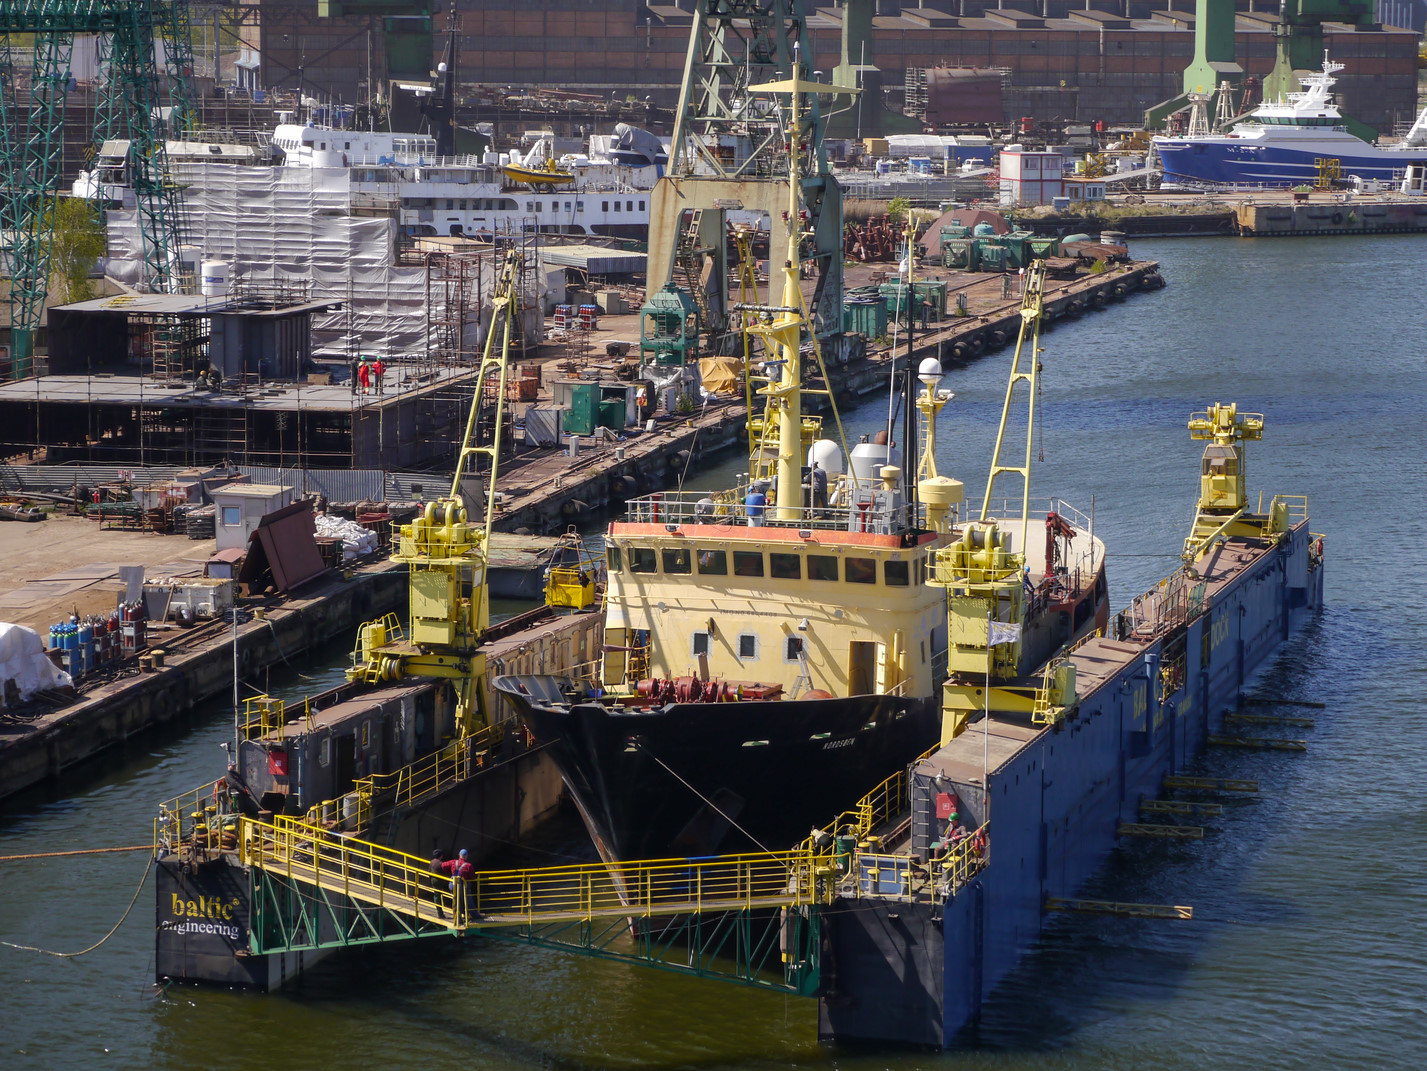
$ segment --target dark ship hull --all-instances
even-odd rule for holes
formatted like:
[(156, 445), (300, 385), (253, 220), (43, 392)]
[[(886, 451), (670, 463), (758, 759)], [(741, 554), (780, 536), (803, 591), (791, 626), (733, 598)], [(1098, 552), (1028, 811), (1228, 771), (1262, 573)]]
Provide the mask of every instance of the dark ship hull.
[(764, 700), (717, 703), (670, 703), (656, 707), (624, 707), (581, 694), (579, 685), (564, 678), (509, 676), (495, 679), (494, 686), (512, 700), (537, 740), (548, 745), (600, 852), (607, 861), (676, 858), (790, 848), (852, 806), (891, 773), (907, 765), (938, 742), (941, 720), (937, 700), (884, 695), (800, 700)]

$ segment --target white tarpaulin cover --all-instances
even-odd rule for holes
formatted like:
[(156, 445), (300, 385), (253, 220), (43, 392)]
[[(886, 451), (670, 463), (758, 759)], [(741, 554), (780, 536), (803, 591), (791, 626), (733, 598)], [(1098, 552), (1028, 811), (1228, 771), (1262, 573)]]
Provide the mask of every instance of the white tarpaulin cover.
[(377, 533), (352, 521), (333, 514), (318, 514), (315, 518), (316, 535), (325, 538), (341, 538), (343, 545), (343, 560), (347, 561), (376, 552), (377, 546)]
[(73, 686), (69, 674), (55, 667), (45, 654), (40, 635), (31, 628), (12, 623), (0, 623), (0, 705), (3, 705), (4, 684), (14, 679), (22, 700), (28, 699), (37, 692), (52, 688)]
[[(358, 217), (350, 215), (350, 182), (347, 170), (208, 164), (185, 170), (185, 244), (200, 249), (202, 259), (226, 262), (233, 283), (307, 285), (311, 300), (334, 299), (347, 303), (341, 311), (313, 317), (313, 349), (316, 354), (347, 357), (349, 334), (355, 337), (361, 352), (385, 356), (426, 355), (426, 283), (424, 267), (395, 267), (396, 223), (390, 216)], [(108, 274), (123, 284), (135, 286), (141, 281), (142, 263), (137, 211), (111, 211), (108, 215)]]

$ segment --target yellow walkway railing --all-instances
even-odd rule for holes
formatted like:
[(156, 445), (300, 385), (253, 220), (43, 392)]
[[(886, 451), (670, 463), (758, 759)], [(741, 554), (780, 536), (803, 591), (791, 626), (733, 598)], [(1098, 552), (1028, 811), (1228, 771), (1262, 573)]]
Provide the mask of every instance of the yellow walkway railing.
[(705, 861), (671, 860), (610, 865), (601, 863), (514, 871), (479, 872), (468, 880), (455, 882), (432, 871), (428, 860), (312, 826), (297, 818), (279, 817), (268, 823), (242, 818), (239, 839), (240, 859), (255, 868), (424, 922), (454, 928), (588, 921), (600, 918), (649, 917), (805, 905), (830, 895), (831, 889), (813, 856), (804, 851), (722, 857)]

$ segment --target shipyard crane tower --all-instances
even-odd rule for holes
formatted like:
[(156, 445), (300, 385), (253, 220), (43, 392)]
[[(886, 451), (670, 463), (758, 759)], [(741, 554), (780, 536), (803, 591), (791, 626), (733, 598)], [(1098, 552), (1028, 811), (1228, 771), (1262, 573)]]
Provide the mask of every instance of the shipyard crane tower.
[[(518, 288), (522, 258), (518, 249), (507, 252), (493, 298), (493, 311), (476, 377), (476, 385), (448, 496), (426, 504), (412, 523), (401, 526), (392, 560), (409, 566), (409, 624), (404, 634), (394, 614), (362, 626), (348, 679), (377, 683), (415, 677), (448, 679), (457, 686), (457, 716), (462, 736), (468, 736), (489, 722), (482, 704), (482, 686), (486, 673), (481, 641), (489, 625), (489, 598), (486, 580), (487, 548), (493, 517), (512, 334), (516, 320)], [(467, 463), (484, 455), (490, 463), (482, 521), (470, 519), (461, 491)], [(496, 401), (490, 447), (480, 445), (479, 416), (493, 388)]]
[[(192, 57), (187, 0), (0, 0), (0, 149), (5, 159), (0, 201), (4, 261), (11, 276), (12, 378), (25, 378), (32, 369), (35, 336), (45, 309), (52, 249), (51, 208), (58, 187), (66, 95), (75, 35), (94, 35), (99, 38), (104, 82), (96, 108), (95, 141), (121, 139), (129, 141), (129, 171), (139, 214), (147, 286), (157, 292), (173, 290), (179, 237), (179, 196), (167, 175), (163, 107), (167, 104), (172, 125), (181, 130), (190, 126)], [(164, 40), (167, 103), (159, 78), (154, 39)], [(21, 34), (33, 44), (21, 46)]]
[[(691, 32), (666, 175), (653, 190), (647, 300), (669, 300), (669, 286), (684, 292), (702, 331), (731, 341), (725, 230), (729, 211), (762, 212), (771, 220), (770, 251), (785, 250), (790, 227), (806, 234), (804, 260), (815, 264), (817, 283), (811, 310), (815, 333), (822, 338), (840, 334), (842, 313), (842, 207), (840, 187), (829, 169), (823, 143), (826, 117), (819, 96), (830, 97), (833, 86), (812, 95), (794, 126), (790, 95), (751, 92), (752, 87), (810, 77), (813, 56), (802, 0), (695, 0)], [(788, 219), (787, 190), (791, 153), (797, 154), (802, 219)], [(770, 292), (781, 273), (770, 270), (769, 306), (778, 306), (781, 296)]]

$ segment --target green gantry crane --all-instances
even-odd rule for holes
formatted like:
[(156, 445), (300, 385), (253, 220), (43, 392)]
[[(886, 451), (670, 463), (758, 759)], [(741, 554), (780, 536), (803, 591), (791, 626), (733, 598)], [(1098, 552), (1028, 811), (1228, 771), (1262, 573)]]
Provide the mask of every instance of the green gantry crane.
[[(1374, 22), (1372, 0), (1283, 0), (1275, 30), (1275, 65), (1263, 84), (1263, 100), (1276, 100), (1301, 89), (1295, 72), (1319, 70), (1324, 56), (1324, 22), (1351, 24), (1363, 29)], [(1182, 94), (1145, 111), (1147, 129), (1161, 128), (1169, 115), (1189, 105), (1189, 93), (1216, 93), (1224, 81), (1238, 87), (1245, 73), (1237, 61), (1235, 45), (1236, 15), (1234, 0), (1196, 0), (1194, 30), (1194, 56), (1184, 72)], [(1352, 133), (1369, 141), (1376, 139), (1376, 130), (1345, 115), (1346, 124)]]
[[(5, 267), (11, 275), (11, 378), (24, 378), (31, 373), (35, 339), (47, 295), (52, 245), (49, 208), (57, 192), (72, 49), (76, 33), (98, 36), (104, 79), (96, 109), (94, 141), (129, 140), (129, 172), (138, 208), (147, 286), (158, 293), (173, 290), (179, 241), (179, 197), (168, 178), (162, 94), (154, 45), (156, 36), (164, 42), (169, 128), (186, 131), (192, 123), (191, 97), (192, 51), (187, 0), (0, 0), (0, 150), (6, 162), (0, 187), (0, 228)], [(28, 101), (22, 99), (16, 73), (26, 61), (31, 66)], [(22, 47), (17, 35), (26, 35), (33, 43), (32, 51)]]

